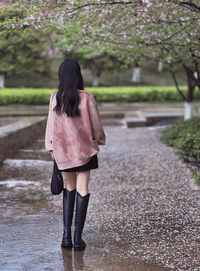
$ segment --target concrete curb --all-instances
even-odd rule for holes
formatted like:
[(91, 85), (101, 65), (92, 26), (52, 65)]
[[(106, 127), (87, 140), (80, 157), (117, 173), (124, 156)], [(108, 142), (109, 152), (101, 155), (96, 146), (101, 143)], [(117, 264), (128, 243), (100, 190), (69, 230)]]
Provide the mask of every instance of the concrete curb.
[(184, 117), (182, 114), (173, 114), (167, 113), (163, 114), (161, 113), (157, 113), (153, 114), (149, 113), (144, 115), (144, 118), (126, 118), (126, 123), (128, 128), (141, 127), (147, 126), (151, 126), (155, 124), (160, 121), (171, 121), (180, 119)]
[(27, 118), (23, 118), (22, 120), (12, 123), (8, 125), (0, 127), (0, 166), (4, 160), (19, 149), (24, 147), (39, 136), (45, 132), (46, 124), (46, 117), (31, 117)]
[(150, 126), (154, 124), (159, 121), (164, 120), (177, 120), (181, 118), (184, 118), (183, 114), (177, 114), (163, 113), (163, 114), (161, 113), (157, 114), (150, 113), (146, 114), (146, 116), (147, 126)]

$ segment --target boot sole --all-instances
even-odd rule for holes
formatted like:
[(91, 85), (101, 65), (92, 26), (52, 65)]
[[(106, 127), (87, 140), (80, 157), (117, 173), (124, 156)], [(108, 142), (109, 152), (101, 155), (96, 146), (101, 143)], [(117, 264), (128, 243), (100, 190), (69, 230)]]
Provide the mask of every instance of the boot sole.
[(61, 247), (64, 248), (72, 248), (74, 246), (71, 244), (65, 244), (61, 243)]
[(67, 246), (61, 245), (62, 248), (72, 249), (73, 246)]
[(74, 246), (74, 251), (80, 251), (84, 249), (85, 249), (86, 245), (82, 246), (83, 245), (79, 246)]

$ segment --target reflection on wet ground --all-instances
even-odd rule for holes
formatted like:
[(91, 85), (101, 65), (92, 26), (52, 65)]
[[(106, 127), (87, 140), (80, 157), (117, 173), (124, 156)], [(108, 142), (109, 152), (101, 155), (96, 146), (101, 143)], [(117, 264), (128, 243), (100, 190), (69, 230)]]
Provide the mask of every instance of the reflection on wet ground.
[(117, 271), (122, 270), (145, 271), (178, 270), (199, 270), (200, 262), (200, 216), (199, 212), (200, 202), (200, 191), (193, 183), (192, 176), (184, 163), (179, 160), (172, 149), (162, 144), (159, 140), (160, 127), (129, 129), (123, 126), (105, 126), (105, 131), (107, 138), (106, 146), (100, 146), (99, 161), (99, 168), (91, 172), (91, 177), (89, 188), (91, 194), (83, 237), (87, 244), (85, 251), (77, 252), (61, 249), (60, 244), (62, 236), (62, 195), (53, 197), (50, 193), (50, 181), (53, 163), (49, 155), (44, 149), (44, 136), (37, 140), (24, 149), (19, 150), (17, 154), (5, 160), (0, 172), (0, 238), (1, 242), (0, 253), (1, 270), (93, 270), (110, 270)]
[(18, 117), (20, 116), (16, 117), (1, 117), (0, 120), (0, 127), (6, 125), (10, 125), (8, 124), (14, 123), (18, 121), (24, 117)]

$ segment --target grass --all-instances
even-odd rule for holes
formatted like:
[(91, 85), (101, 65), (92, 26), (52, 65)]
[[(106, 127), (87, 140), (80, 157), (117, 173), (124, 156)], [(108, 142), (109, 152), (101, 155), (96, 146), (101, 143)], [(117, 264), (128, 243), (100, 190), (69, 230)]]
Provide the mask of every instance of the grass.
[[(140, 86), (136, 87), (124, 86), (114, 86), (110, 87), (85, 87), (85, 89), (89, 91), (94, 95), (97, 102), (153, 102), (181, 102), (182, 98), (181, 97), (174, 86)], [(5, 88), (0, 90), (0, 105), (17, 104), (24, 104), (41, 105), (48, 104), (50, 96), (52, 92), (56, 91), (56, 89), (42, 88), (38, 89), (34, 88)], [(195, 100), (200, 100), (200, 93), (196, 92)], [(183, 91), (186, 93), (187, 88), (186, 86), (182, 86)]]
[(194, 179), (196, 184), (200, 187), (200, 175), (199, 174), (194, 168), (190, 167), (189, 168), (191, 173)]

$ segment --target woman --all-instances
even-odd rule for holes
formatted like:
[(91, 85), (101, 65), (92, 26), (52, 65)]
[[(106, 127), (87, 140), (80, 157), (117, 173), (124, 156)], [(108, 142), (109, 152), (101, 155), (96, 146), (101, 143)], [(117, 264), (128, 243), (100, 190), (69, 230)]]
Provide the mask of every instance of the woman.
[[(84, 226), (90, 194), (88, 191), (88, 186), (90, 174), (90, 170), (98, 168), (98, 162), (97, 153), (100, 151), (98, 145), (105, 145), (105, 141), (106, 137), (102, 126), (98, 109), (94, 96), (88, 91), (84, 90), (84, 85), (80, 67), (78, 63), (75, 59), (66, 59), (61, 64), (58, 71), (58, 75), (60, 81), (58, 90), (51, 95), (49, 106), (49, 112), (46, 126), (45, 139), (45, 148), (52, 153), (52, 158), (56, 161), (58, 168), (64, 175), (65, 183), (65, 187), (63, 191), (63, 215), (64, 229), (61, 247), (70, 248), (74, 247), (74, 250), (81, 250), (85, 248), (86, 244), (82, 237), (82, 233)], [(76, 195), (75, 228), (73, 242), (72, 244), (71, 228), (73, 216), (75, 200)]]

